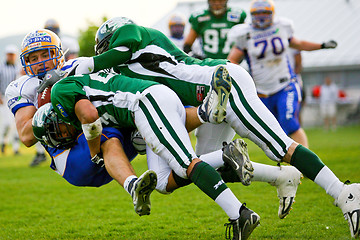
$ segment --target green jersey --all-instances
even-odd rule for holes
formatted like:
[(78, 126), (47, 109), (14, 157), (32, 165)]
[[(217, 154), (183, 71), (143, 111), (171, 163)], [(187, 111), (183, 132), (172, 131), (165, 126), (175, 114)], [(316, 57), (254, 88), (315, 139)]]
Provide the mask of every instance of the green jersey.
[(215, 17), (208, 9), (198, 12), (194, 13), (190, 16), (189, 21), (193, 30), (200, 36), (202, 43), (202, 49), (206, 57), (218, 59), (226, 59), (230, 51), (231, 42), (227, 40), (227, 33), (234, 25), (244, 23), (246, 16), (245, 11), (228, 8), (225, 14), (219, 17)]
[(83, 99), (89, 99), (97, 109), (99, 115), (102, 119), (102, 124), (111, 127), (123, 128), (130, 127), (135, 127), (132, 111), (142, 92), (149, 87), (159, 83), (131, 78), (125, 76), (110, 74), (103, 72), (97, 72), (99, 73), (68, 77), (56, 83), (51, 90), (51, 101), (54, 108), (60, 118), (73, 125), (79, 130), (81, 130), (81, 124), (75, 113), (75, 105), (78, 100)]
[(124, 75), (131, 77), (155, 81), (165, 85), (172, 89), (179, 97), (184, 105), (188, 105), (197, 106), (201, 103), (209, 88), (213, 72), (217, 65), (226, 64), (228, 60), (210, 59), (200, 60), (189, 56), (173, 44), (164, 34), (157, 30), (143, 27), (133, 24), (129, 24), (121, 27), (116, 30), (110, 40), (108, 51), (104, 53), (94, 57), (94, 72), (103, 69), (113, 67), (115, 71)]

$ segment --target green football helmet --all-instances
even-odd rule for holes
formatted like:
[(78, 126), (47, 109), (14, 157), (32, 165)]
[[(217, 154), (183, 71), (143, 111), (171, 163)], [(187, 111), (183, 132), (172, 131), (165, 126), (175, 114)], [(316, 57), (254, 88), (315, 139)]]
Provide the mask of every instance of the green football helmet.
[(40, 107), (36, 112), (33, 117), (32, 122), (33, 131), (34, 135), (41, 143), (50, 147), (62, 149), (67, 149), (71, 147), (75, 144), (77, 135), (78, 135), (76, 129), (72, 126), (59, 119), (56, 113), (53, 108), (51, 103), (47, 103)]
[(95, 38), (96, 45), (95, 46), (95, 51), (96, 55), (98, 55), (108, 50), (110, 40), (114, 32), (119, 28), (125, 25), (130, 24), (134, 24), (134, 23), (131, 19), (124, 17), (114, 17), (104, 22), (99, 28), (96, 33)]
[(214, 16), (219, 17), (226, 13), (227, 8), (227, 4), (228, 0), (208, 0), (209, 10)]

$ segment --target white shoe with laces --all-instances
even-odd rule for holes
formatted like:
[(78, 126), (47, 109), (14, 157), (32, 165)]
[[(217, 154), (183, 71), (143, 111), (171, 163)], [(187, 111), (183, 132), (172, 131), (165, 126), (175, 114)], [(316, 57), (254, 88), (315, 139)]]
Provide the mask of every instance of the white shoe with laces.
[(354, 239), (360, 237), (360, 228), (359, 224), (360, 220), (360, 184), (358, 183), (354, 183), (356, 184), (344, 185), (342, 190), (337, 200), (335, 200), (335, 205), (341, 208), (342, 211), (344, 216), (345, 220), (347, 220), (350, 228), (351, 235)]
[(150, 196), (153, 191), (156, 187), (157, 183), (157, 177), (156, 173), (152, 170), (148, 170), (145, 172), (135, 181), (133, 189), (131, 194), (133, 199), (134, 209), (136, 213), (140, 216), (145, 215), (149, 215), (150, 213), (151, 205), (150, 200)]
[(295, 167), (291, 166), (280, 166), (280, 174), (275, 182), (269, 184), (276, 186), (279, 200), (279, 206), (278, 215), (280, 219), (282, 219), (287, 216), (292, 208), (292, 205), (295, 201), (295, 197), (300, 180), (302, 176), (301, 172), (296, 169)]

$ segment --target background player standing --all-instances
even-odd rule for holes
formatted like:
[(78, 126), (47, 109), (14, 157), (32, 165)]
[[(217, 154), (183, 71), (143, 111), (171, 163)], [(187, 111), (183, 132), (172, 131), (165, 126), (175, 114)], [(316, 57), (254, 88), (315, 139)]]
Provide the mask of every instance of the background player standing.
[(14, 154), (18, 154), (20, 146), (19, 142), (19, 138), (17, 133), (14, 121), (14, 117), (7, 107), (5, 96), (5, 91), (8, 85), (17, 78), (20, 74), (21, 69), (17, 61), (18, 53), (19, 55), (18, 48), (14, 45), (6, 45), (5, 51), (6, 59), (0, 65), (0, 127), (0, 140), (1, 152), (5, 154), (5, 149), (8, 142), (11, 142)]
[(334, 48), (338, 45), (335, 41), (331, 41), (323, 43), (315, 43), (297, 39), (293, 35), (293, 25), (290, 20), (283, 18), (274, 18), (274, 4), (272, 0), (254, 0), (251, 4), (250, 11), (252, 19), (251, 24), (246, 24), (234, 26), (229, 33), (229, 37), (234, 44), (228, 57), (229, 60), (234, 63), (239, 63), (245, 58), (248, 63), (250, 71), (256, 86), (258, 95), (262, 101), (275, 116), (286, 134), (302, 145), (308, 148), (308, 142), (307, 137), (303, 129), (301, 128), (298, 116), (299, 112), (299, 103), (301, 98), (300, 87), (296, 80), (294, 72), (289, 63), (289, 58), (294, 56), (289, 56), (289, 47), (301, 50), (310, 51), (328, 48)]
[(184, 51), (187, 53), (191, 51), (191, 48), (195, 40), (199, 37), (201, 40), (202, 49), (205, 57), (225, 59), (230, 51), (230, 43), (227, 38), (227, 34), (231, 27), (237, 24), (245, 22), (246, 15), (245, 11), (233, 9), (227, 7), (227, 0), (208, 0), (209, 8), (200, 12), (193, 13), (190, 17), (189, 20), (191, 27), (190, 31), (185, 40), (184, 47)]
[[(194, 43), (195, 39), (200, 39), (201, 47), (203, 52), (202, 57), (208, 57), (216, 59), (226, 59), (231, 47), (227, 37), (228, 32), (234, 25), (244, 23), (246, 16), (245, 10), (237, 9), (232, 9), (227, 6), (228, 0), (208, 0), (208, 9), (193, 13), (190, 17), (189, 20), (191, 27), (190, 31), (185, 40), (184, 47), (184, 51), (188, 52), (194, 48)], [(195, 135), (197, 139), (195, 150), (197, 154), (202, 154), (211, 152), (222, 148), (222, 141), (230, 142), (234, 137), (235, 133), (229, 125), (223, 124), (216, 126), (206, 123), (195, 129)]]

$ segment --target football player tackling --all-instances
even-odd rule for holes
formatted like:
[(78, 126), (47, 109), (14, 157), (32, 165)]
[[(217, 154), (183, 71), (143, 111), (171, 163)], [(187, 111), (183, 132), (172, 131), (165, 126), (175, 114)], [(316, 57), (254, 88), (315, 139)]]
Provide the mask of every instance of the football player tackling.
[[(197, 157), (192, 147), (185, 125), (185, 110), (179, 98), (170, 88), (156, 82), (127, 77), (123, 75), (115, 75), (101, 71), (93, 74), (77, 75), (65, 78), (55, 84), (52, 89), (51, 96), (51, 102), (55, 111), (60, 119), (73, 126), (78, 130), (83, 131), (89, 146), (91, 156), (93, 161), (101, 158), (100, 140), (103, 126), (122, 128), (137, 128), (149, 147), (158, 155), (165, 160), (172, 170), (182, 179), (190, 179), (195, 185), (212, 199), (223, 209), (230, 219), (235, 239), (246, 239), (259, 223), (260, 217), (254, 212), (241, 203), (226, 185), (214, 168)], [(212, 80), (216, 81), (218, 75), (216, 71)]]
[[(287, 136), (275, 118), (258, 97), (253, 80), (249, 74), (241, 67), (223, 60), (216, 60), (210, 59), (200, 60), (192, 58), (179, 49), (163, 34), (156, 30), (139, 26), (125, 18), (115, 18), (107, 21), (99, 28), (96, 36), (97, 44), (96, 48), (97, 56), (83, 59), (74, 63), (73, 73), (89, 73), (111, 68), (125, 76), (133, 77), (160, 82), (174, 90), (184, 105), (200, 106), (198, 114), (200, 119), (204, 122), (220, 122), (208, 117), (212, 104), (201, 104), (203, 95), (209, 92), (208, 99), (218, 99), (223, 92), (209, 91), (213, 74), (220, 63), (230, 75), (232, 85), (226, 108), (226, 122), (242, 137), (246, 137), (258, 145), (269, 158), (277, 162), (287, 162), (294, 166), (307, 177), (323, 188), (335, 201), (347, 218), (352, 236), (359, 236), (360, 195), (360, 184), (347, 185), (340, 181), (336, 176), (320, 159), (315, 153), (299, 144)], [(351, 197), (352, 201), (347, 201), (347, 197)]]
[[(28, 33), (23, 40), (22, 45), (21, 63), (27, 74), (12, 82), (9, 85), (6, 90), (7, 105), (15, 116), (16, 126), (21, 140), (25, 146), (29, 147), (36, 143), (38, 140), (34, 135), (32, 124), (34, 115), (38, 107), (38, 96), (37, 89), (48, 71), (55, 70), (60, 70), (64, 64), (64, 56), (60, 39), (56, 34), (49, 30), (44, 29), (41, 29)], [(129, 185), (134, 186), (130, 188), (124, 187), (132, 194), (135, 210), (141, 215), (148, 214), (150, 210), (145, 202), (146, 209), (143, 207), (142, 202), (137, 202), (137, 199), (142, 198), (143, 195), (139, 194), (140, 190), (149, 186), (156, 184), (156, 176), (152, 181), (148, 181), (146, 185), (136, 184), (136, 180), (140, 184), (144, 178), (149, 179), (150, 171), (138, 179), (132, 169), (126, 164), (129, 175)], [(112, 165), (108, 164), (107, 168), (114, 178), (119, 175), (119, 170), (124, 171), (124, 169), (120, 169), (116, 164), (122, 164), (115, 161)], [(120, 184), (122, 184), (120, 179), (118, 179)], [(143, 194), (148, 194), (148, 191)]]

